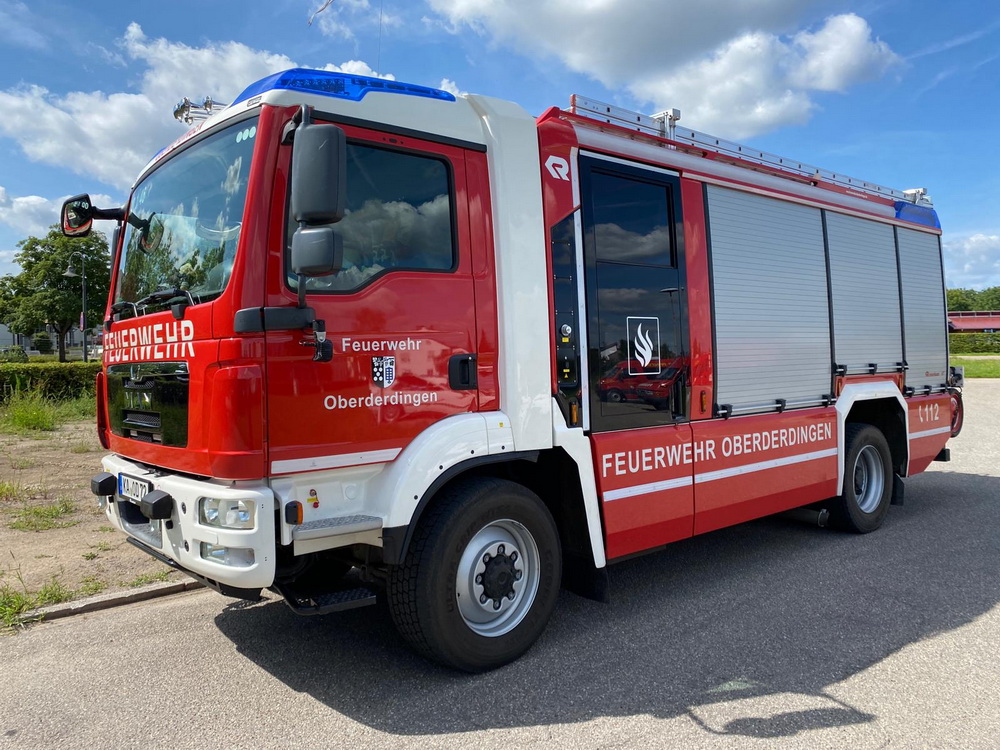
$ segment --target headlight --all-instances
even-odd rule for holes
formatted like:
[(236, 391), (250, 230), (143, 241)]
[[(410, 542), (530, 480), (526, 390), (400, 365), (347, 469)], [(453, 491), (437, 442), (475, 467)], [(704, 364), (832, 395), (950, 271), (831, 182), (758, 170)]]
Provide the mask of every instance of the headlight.
[(255, 502), (251, 500), (233, 500), (213, 498), (200, 498), (199, 503), (200, 508), (199, 513), (201, 523), (214, 527), (236, 529), (253, 529), (255, 522)]

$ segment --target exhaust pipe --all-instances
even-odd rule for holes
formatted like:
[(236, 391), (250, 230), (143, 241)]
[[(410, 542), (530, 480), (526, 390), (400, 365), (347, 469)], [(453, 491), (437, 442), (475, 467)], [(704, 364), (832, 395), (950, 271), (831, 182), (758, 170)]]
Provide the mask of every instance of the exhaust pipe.
[(828, 525), (829, 517), (829, 512), (826, 508), (818, 509), (804, 507), (787, 511), (781, 514), (783, 517), (824, 528)]

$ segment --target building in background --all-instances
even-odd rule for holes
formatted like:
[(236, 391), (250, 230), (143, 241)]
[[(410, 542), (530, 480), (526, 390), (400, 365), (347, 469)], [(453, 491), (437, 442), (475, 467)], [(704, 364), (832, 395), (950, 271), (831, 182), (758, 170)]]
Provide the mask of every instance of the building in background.
[(949, 332), (968, 333), (994, 333), (1000, 331), (1000, 311), (955, 311), (948, 313), (948, 326)]

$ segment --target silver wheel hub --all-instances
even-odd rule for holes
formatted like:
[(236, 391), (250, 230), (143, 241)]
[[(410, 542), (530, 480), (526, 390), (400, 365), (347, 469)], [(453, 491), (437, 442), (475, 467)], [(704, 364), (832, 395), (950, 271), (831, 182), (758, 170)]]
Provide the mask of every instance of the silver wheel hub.
[(878, 507), (882, 498), (885, 479), (881, 457), (877, 449), (871, 445), (865, 445), (859, 453), (855, 461), (853, 476), (855, 497), (861, 511), (867, 514), (873, 513)]
[(456, 595), (460, 613), (467, 626), (476, 633), (488, 637), (502, 636), (518, 625), (530, 609), (538, 590), (540, 557), (534, 538), (522, 524), (512, 520), (505, 519), (492, 522), (474, 535), (463, 552), (456, 575)]

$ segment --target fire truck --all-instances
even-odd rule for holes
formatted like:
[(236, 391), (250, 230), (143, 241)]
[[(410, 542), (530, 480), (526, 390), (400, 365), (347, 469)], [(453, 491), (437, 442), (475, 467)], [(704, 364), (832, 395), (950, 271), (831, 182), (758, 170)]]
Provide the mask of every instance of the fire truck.
[[(599, 600), (609, 599), (608, 565), (682, 539), (789, 509), (811, 508), (850, 532), (872, 532), (903, 499), (905, 479), (950, 456), (945, 442), (960, 429), (962, 372), (949, 368), (939, 220), (924, 190), (897, 191), (679, 127), (676, 109), (650, 117), (580, 97), (535, 119), (513, 102), (340, 73), (295, 68), (263, 79), (156, 156), (139, 176), (125, 207), (99, 209), (83, 194), (63, 206), (63, 231), (79, 237), (98, 219), (116, 220), (111, 289), (103, 330), (103, 368), (97, 379), (98, 431), (107, 455), (91, 487), (107, 517), (136, 547), (228, 596), (254, 600), (270, 589), (299, 614), (322, 614), (369, 604), (383, 594), (401, 635), (421, 654), (462, 671), (488, 670), (521, 656), (542, 633), (562, 587)], [(640, 384), (628, 396), (609, 393), (609, 376)]]

